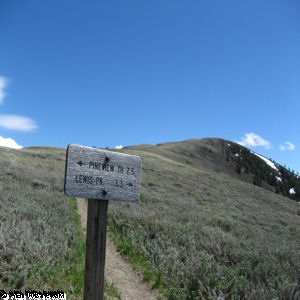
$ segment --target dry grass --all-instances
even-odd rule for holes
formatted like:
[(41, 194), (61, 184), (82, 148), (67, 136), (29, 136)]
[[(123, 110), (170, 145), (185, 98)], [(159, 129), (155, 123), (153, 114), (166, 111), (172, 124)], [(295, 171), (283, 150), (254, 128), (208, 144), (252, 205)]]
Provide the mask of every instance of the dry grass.
[(0, 183), (0, 220), (1, 224), (0, 231), (0, 280), (2, 289), (33, 290), (62, 290), (68, 294), (68, 299), (76, 299), (81, 298), (83, 283), (83, 275), (85, 247), (84, 241), (76, 211), (76, 203), (63, 195), (63, 187), (65, 150), (53, 148), (37, 148), (18, 150), (0, 148), (0, 162), (1, 166)]
[[(295, 299), (299, 298), (300, 266), (299, 246), (300, 242), (300, 219), (297, 214), (298, 204), (294, 201), (248, 183), (233, 178), (226, 174), (208, 167), (209, 161), (204, 162), (193, 154), (193, 145), (189, 145), (190, 149), (178, 144), (170, 144), (159, 146), (145, 146), (126, 149), (126, 153), (141, 155), (143, 162), (142, 193), (139, 204), (110, 203), (110, 224), (121, 252), (125, 254), (144, 272), (145, 276), (154, 286), (164, 290), (169, 299), (215, 299), (219, 296), (228, 299), (287, 299), (282, 295), (293, 294)], [(188, 161), (179, 153), (183, 151), (180, 147), (189, 152)], [(210, 151), (217, 151), (216, 144), (210, 144)]]
[[(162, 290), (169, 299), (214, 299), (218, 297), (228, 299), (298, 299), (300, 276), (300, 228), (299, 205), (295, 202), (259, 187), (237, 179), (235, 173), (225, 172), (227, 160), (222, 161), (218, 145), (211, 140), (205, 140), (205, 145), (201, 148), (196, 140), (181, 144), (170, 144), (158, 146), (145, 145), (122, 150), (126, 153), (140, 155), (143, 160), (142, 191), (140, 203), (132, 204), (117, 202), (109, 202), (109, 226), (121, 252), (129, 258), (153, 286)], [(0, 148), (0, 277), (1, 289), (61, 289), (68, 293), (70, 299), (82, 299), (85, 243), (81, 230), (74, 201), (64, 196), (63, 189), (65, 150), (52, 148), (37, 148), (18, 150)], [(212, 159), (218, 160), (216, 165)]]

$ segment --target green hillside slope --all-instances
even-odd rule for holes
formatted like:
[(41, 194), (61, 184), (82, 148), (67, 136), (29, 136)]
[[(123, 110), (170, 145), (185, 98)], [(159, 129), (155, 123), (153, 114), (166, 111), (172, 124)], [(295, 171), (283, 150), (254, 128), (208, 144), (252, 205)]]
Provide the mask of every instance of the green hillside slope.
[(141, 155), (143, 162), (142, 191), (141, 200), (138, 204), (130, 205), (123, 203), (110, 203), (110, 224), (114, 231), (121, 251), (139, 261), (138, 265), (143, 265), (145, 269), (145, 277), (150, 277), (154, 286), (164, 289), (170, 299), (213, 299), (219, 296), (229, 299), (271, 299), (295, 294), (299, 295), (299, 286), (300, 262), (299, 258), (300, 228), (299, 206), (296, 202), (255, 185), (247, 178), (241, 182), (239, 174), (227, 166), (226, 157), (222, 156), (222, 140), (208, 139), (204, 140), (192, 140), (179, 143), (170, 143), (156, 146), (144, 145), (124, 149), (125, 153)]
[[(269, 190), (288, 197), (293, 200), (300, 201), (300, 177), (284, 167), (258, 155), (251, 151), (247, 148), (233, 142), (214, 138), (208, 138), (200, 140), (188, 140), (181, 142), (166, 143), (155, 146), (151, 145), (146, 145), (134, 147), (128, 147), (128, 149), (138, 149), (156, 153), (162, 156), (194, 167), (228, 175), (234, 178), (261, 186)], [(290, 193), (290, 189), (293, 189), (294, 193)]]
[(80, 226), (76, 208), (76, 202), (66, 197), (63, 192), (65, 149), (49, 148), (36, 148), (17, 150), (5, 148), (0, 148), (0, 276), (0, 290), (16, 290), (23, 291), (27, 290), (46, 291), (62, 290), (68, 294), (68, 299), (80, 299), (82, 294), (85, 251), (85, 241)]
[[(141, 200), (137, 203), (109, 202), (109, 229), (114, 238), (121, 253), (126, 256), (153, 286), (162, 290), (169, 299), (223, 299), (295, 299), (299, 298), (300, 266), (300, 208), (298, 202), (276, 193), (276, 188), (266, 181), (261, 173), (254, 174), (252, 169), (237, 173), (236, 150), (229, 150), (227, 141), (219, 139), (204, 139), (157, 145), (143, 145), (126, 148), (118, 151), (142, 156), (143, 166)], [(0, 148), (0, 288), (62, 289), (76, 299), (81, 294), (84, 265), (84, 240), (81, 234), (73, 200), (63, 195), (65, 149), (39, 148), (16, 150)], [(262, 180), (258, 186), (253, 184), (254, 175), (261, 176)], [(81, 291), (73, 291), (77, 286)]]

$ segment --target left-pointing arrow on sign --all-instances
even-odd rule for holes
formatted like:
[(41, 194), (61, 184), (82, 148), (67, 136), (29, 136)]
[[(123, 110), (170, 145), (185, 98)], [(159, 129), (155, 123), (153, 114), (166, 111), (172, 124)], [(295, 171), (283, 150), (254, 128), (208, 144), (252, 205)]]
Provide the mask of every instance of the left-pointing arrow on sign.
[(86, 165), (83, 161), (82, 163), (82, 160), (76, 163), (80, 166), (85, 165)]

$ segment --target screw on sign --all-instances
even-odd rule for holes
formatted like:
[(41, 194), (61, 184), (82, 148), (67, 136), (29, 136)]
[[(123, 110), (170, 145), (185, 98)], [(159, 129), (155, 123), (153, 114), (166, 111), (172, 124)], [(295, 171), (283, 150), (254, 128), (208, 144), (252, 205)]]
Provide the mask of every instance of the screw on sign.
[(131, 155), (72, 144), (67, 147), (65, 175), (65, 184), (64, 189), (67, 196), (84, 198), (88, 198), (88, 212), (86, 242), (86, 256), (85, 277), (84, 300), (103, 299), (104, 293), (104, 271), (105, 261), (106, 239), (107, 215), (108, 200), (132, 202), (138, 201), (140, 196), (141, 178), (142, 162), (140, 156)]

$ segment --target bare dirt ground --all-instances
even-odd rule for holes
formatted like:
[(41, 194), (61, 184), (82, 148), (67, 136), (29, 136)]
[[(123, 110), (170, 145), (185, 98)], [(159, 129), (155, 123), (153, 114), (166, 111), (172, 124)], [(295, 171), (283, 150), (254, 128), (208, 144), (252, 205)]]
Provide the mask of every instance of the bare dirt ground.
[[(152, 290), (150, 286), (141, 279), (128, 262), (124, 261), (118, 252), (112, 240), (108, 233), (106, 243), (106, 249), (105, 272), (105, 277), (108, 282), (113, 284), (117, 287), (121, 300), (147, 300), (164, 299), (157, 292)], [(80, 215), (82, 227), (86, 234), (87, 218), (87, 202), (85, 199), (81, 199), (77, 198), (77, 206), (79, 215)]]

